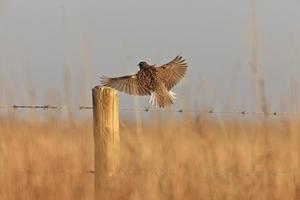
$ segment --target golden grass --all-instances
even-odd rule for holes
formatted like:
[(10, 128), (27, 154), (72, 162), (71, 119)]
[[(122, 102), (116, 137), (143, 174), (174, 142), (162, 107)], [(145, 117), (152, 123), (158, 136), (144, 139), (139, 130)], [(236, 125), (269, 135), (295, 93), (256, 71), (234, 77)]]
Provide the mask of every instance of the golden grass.
[[(202, 116), (198, 122), (188, 117), (161, 122), (153, 120), (143, 121), (141, 135), (136, 132), (135, 123), (121, 122), (120, 130), (121, 134), (121, 164), (119, 174), (115, 181), (115, 186), (107, 190), (112, 199), (147, 199), (151, 200), (164, 199), (300, 199), (300, 193), (300, 122), (296, 119), (288, 119), (260, 121), (260, 120), (244, 122), (236, 119), (227, 120)], [(93, 140), (91, 120), (74, 123), (64, 123), (54, 120), (43, 122), (27, 122), (19, 120), (5, 120), (1, 119), (0, 127), (0, 199), (73, 199), (93, 199), (94, 189), (93, 185), (94, 181), (93, 174), (86, 171), (93, 170)]]

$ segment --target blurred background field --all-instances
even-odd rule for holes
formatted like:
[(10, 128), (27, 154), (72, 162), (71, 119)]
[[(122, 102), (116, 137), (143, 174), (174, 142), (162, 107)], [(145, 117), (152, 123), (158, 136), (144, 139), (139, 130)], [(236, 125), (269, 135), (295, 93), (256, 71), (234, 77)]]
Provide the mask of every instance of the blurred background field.
[[(272, 117), (266, 118), (259, 116), (251, 120), (234, 116), (228, 117), (216, 114), (204, 114), (197, 118), (183, 115), (177, 118), (162, 118), (158, 112), (140, 124), (138, 129), (135, 121), (121, 118), (120, 128), (121, 144), (121, 165), (113, 188), (109, 188), (105, 191), (114, 199), (252, 199), (300, 199), (300, 137), (299, 133), (300, 123), (299, 118), (291, 117)], [(54, 118), (41, 121), (33, 121), (9, 117), (0, 119), (0, 199), (93, 199), (94, 191), (93, 165), (94, 153), (92, 127), (92, 119), (65, 121)]]

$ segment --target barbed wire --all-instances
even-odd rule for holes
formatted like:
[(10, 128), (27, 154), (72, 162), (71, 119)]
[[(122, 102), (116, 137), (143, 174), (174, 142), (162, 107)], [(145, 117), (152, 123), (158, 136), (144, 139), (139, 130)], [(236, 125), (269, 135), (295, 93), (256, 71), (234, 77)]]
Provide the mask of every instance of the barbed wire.
[(0, 109), (33, 109), (42, 109), (46, 110), (51, 109), (58, 109), (75, 110), (84, 110), (88, 109), (90, 110), (94, 107), (90, 106), (73, 106), (55, 105), (51, 105), (48, 104), (44, 105), (6, 105), (0, 106)]
[[(217, 114), (229, 114), (250, 115), (257, 115), (286, 116), (300, 116), (300, 112), (279, 112), (275, 111), (269, 112), (256, 111), (238, 110), (221, 110), (209, 109), (203, 110), (179, 109), (152, 109), (148, 107), (144, 107), (146, 108), (121, 108), (119, 109), (120, 111), (137, 112), (137, 111), (142, 112), (154, 112), (185, 113), (196, 113)], [(36, 109), (49, 110), (53, 109), (66, 110), (91, 110), (94, 108), (91, 106), (84, 106), (82, 105), (76, 106), (54, 105), (45, 104), (47, 105), (4, 105), (0, 106), (0, 109), (12, 109), (16, 110), (21, 109)]]

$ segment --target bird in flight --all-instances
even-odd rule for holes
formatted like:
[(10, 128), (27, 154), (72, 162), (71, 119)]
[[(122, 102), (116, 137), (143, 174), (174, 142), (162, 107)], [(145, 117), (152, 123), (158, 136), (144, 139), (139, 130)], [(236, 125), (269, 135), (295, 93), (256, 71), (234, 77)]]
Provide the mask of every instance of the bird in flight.
[(127, 93), (131, 95), (142, 96), (151, 95), (149, 102), (154, 105), (161, 108), (169, 107), (171, 105), (175, 102), (175, 93), (170, 90), (184, 77), (188, 66), (186, 62), (181, 56), (177, 56), (168, 63), (158, 67), (155, 65), (150, 65), (144, 61), (139, 63), (138, 65), (140, 69), (136, 74), (112, 78), (102, 76), (100, 81), (103, 87), (104, 86), (110, 87), (123, 92)]

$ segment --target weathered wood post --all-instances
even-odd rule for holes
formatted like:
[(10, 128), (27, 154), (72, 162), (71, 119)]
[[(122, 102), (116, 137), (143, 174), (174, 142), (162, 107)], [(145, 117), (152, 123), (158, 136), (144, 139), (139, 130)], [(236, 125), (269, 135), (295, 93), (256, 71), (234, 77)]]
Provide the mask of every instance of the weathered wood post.
[(92, 89), (93, 103), (93, 120), (94, 134), (95, 156), (95, 199), (110, 199), (108, 190), (111, 188), (114, 176), (116, 175), (119, 162), (119, 142), (120, 144), (119, 135), (119, 106), (118, 95), (117, 91), (111, 88), (97, 86)]

